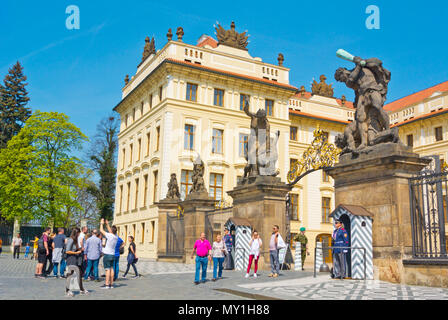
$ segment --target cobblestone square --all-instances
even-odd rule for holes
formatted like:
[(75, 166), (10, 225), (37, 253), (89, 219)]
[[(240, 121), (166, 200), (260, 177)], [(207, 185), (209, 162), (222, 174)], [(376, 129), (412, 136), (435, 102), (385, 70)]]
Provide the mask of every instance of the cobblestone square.
[[(121, 278), (126, 265), (125, 259), (120, 261), (120, 277), (113, 290), (101, 290), (100, 286), (105, 282), (84, 282), (86, 289), (90, 291), (89, 295), (83, 296), (75, 292), (75, 296), (71, 298), (64, 295), (65, 279), (57, 279), (49, 276), (46, 280), (33, 278), (36, 261), (22, 258), (14, 260), (10, 254), (1, 254), (0, 259), (0, 300), (19, 300), (23, 299), (32, 300), (44, 299), (75, 300), (229, 300), (264, 299), (309, 300), (448, 300), (448, 289), (427, 287), (409, 286), (378, 281), (348, 280), (332, 280), (325, 274), (314, 278), (311, 271), (298, 272), (292, 271), (283, 271), (278, 279), (269, 278), (266, 271), (260, 272), (258, 278), (244, 278), (244, 273), (237, 271), (224, 271), (224, 278), (216, 282), (208, 281), (204, 284), (193, 285), (194, 271), (194, 265), (189, 265), (142, 260), (138, 264), (139, 271), (143, 276), (137, 279), (131, 279), (134, 273), (130, 273), (126, 279)], [(211, 272), (210, 267), (207, 279), (211, 280)]]

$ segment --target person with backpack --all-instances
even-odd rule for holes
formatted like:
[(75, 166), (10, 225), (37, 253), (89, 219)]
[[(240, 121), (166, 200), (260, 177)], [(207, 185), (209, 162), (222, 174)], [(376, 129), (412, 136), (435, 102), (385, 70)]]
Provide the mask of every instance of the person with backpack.
[(136, 254), (136, 247), (133, 236), (129, 236), (128, 238), (130, 243), (129, 246), (127, 260), (127, 267), (126, 271), (123, 276), (123, 278), (126, 278), (127, 273), (129, 272), (130, 266), (132, 266), (134, 270), (135, 274), (134, 279), (139, 277), (139, 275), (137, 269), (135, 265), (137, 263), (138, 259), (137, 255)]
[(36, 267), (35, 276), (36, 278), (45, 279), (45, 275), (43, 273), (43, 267), (49, 254), (48, 242), (51, 229), (50, 227), (46, 227), (41, 237), (38, 241), (38, 251), (37, 249), (38, 257), (38, 263)]
[(114, 268), (114, 281), (117, 281), (119, 273), (119, 263), (120, 255), (124, 253), (124, 248), (125, 244), (123, 240), (118, 235), (117, 243), (115, 249)]
[(64, 233), (64, 228), (58, 228), (58, 234), (54, 237), (53, 242), (53, 254), (52, 261), (54, 266), (53, 269), (53, 273), (56, 278), (59, 278), (58, 273), (58, 269), (59, 267), (59, 271), (60, 277), (65, 277), (65, 273), (66, 263), (64, 258), (65, 252), (65, 247), (66, 237)]
[(74, 228), (70, 236), (67, 241), (66, 245), (67, 265), (66, 294), (67, 295), (72, 297), (74, 295), (71, 289), (71, 283), (74, 279), (79, 286), (80, 294), (88, 294), (89, 292), (85, 290), (83, 286), (80, 267), (82, 263), (83, 258), (82, 253), (82, 249), (79, 245), (77, 240), (80, 233), (80, 228)]

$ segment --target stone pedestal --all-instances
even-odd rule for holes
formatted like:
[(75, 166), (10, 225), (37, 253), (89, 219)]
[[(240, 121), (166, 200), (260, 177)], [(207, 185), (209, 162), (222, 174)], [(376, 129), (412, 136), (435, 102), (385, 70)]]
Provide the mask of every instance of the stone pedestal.
[(172, 199), (165, 199), (155, 204), (158, 206), (158, 226), (157, 249), (157, 260), (168, 260), (166, 255), (167, 251), (167, 242), (166, 244), (167, 236), (167, 215), (173, 216), (176, 214), (179, 201)]
[(374, 214), (373, 221), (373, 263), (380, 280), (401, 283), (404, 273), (403, 260), (412, 256), (412, 240), (410, 214), (410, 206), (408, 178), (415, 174), (428, 164), (428, 160), (420, 158), (418, 154), (411, 152), (411, 149), (400, 144), (386, 143), (372, 148), (368, 154), (361, 154), (356, 158), (351, 158), (351, 154), (346, 154), (340, 157), (340, 162), (326, 172), (335, 179), (335, 204), (360, 205)]
[(282, 182), (280, 178), (269, 176), (259, 176), (245, 179), (232, 190), (227, 192), (233, 199), (233, 216), (236, 218), (244, 218), (249, 220), (254, 230), (258, 231), (263, 242), (262, 250), (260, 255), (259, 268), (265, 270), (269, 269), (270, 264), (269, 257), (269, 244), (273, 226), (277, 224), (280, 228), (280, 233), (285, 240), (286, 207), (285, 200), (286, 195), (291, 189), (288, 185)]
[[(180, 204), (184, 209), (184, 216), (185, 236), (184, 241), (185, 259), (185, 263), (194, 263), (194, 259), (191, 259), (191, 254), (196, 240), (199, 239), (201, 233), (205, 231), (205, 218), (206, 212), (214, 209), (215, 204), (215, 200), (209, 196), (207, 192), (201, 193), (191, 193), (187, 195), (185, 200)], [(208, 239), (211, 245), (213, 243), (213, 239)]]

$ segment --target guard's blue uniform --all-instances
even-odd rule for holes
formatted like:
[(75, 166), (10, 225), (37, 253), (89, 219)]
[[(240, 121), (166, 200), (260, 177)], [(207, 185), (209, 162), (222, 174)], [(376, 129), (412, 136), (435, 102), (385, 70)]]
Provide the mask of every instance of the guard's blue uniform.
[[(341, 279), (346, 277), (346, 254), (348, 251), (348, 249), (340, 248), (333, 248), (333, 274), (335, 278), (341, 278)], [(345, 229), (341, 227), (342, 228), (336, 229), (333, 233), (333, 247), (349, 247), (349, 239), (348, 234)]]
[[(343, 228), (342, 227), (340, 228), (335, 230), (332, 237), (333, 239), (333, 246), (336, 247), (348, 247), (349, 245), (349, 240), (347, 231)], [(344, 249), (336, 248), (334, 250), (333, 248), (333, 253), (340, 253)], [(347, 250), (344, 250), (345, 252), (346, 254)]]

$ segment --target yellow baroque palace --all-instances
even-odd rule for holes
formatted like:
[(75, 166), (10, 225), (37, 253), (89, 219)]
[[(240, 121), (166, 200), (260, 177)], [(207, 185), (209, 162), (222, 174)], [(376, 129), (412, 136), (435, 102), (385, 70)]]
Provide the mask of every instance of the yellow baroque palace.
[[(284, 182), (291, 165), (300, 158), (313, 139), (313, 132), (317, 126), (328, 134), (330, 143), (354, 117), (353, 103), (332, 97), (333, 89), (325, 83), (325, 77), (321, 76), (321, 83), (313, 83), (313, 92), (307, 92), (303, 86), (299, 89), (289, 83), (289, 68), (283, 66), (283, 55), (279, 54), (277, 65), (266, 63), (259, 57), (252, 57), (247, 50), (220, 43), (210, 36), (202, 35), (195, 46), (182, 41), (183, 29), (175, 41), (171, 34), (161, 50), (148, 50), (148, 42), (136, 73), (131, 77), (126, 76), (121, 102), (113, 109), (121, 115), (114, 224), (118, 227), (119, 235), (127, 242), (127, 235), (134, 235), (141, 257), (157, 259), (158, 210), (155, 202), (165, 198), (171, 173), (176, 173), (183, 199), (191, 187), (192, 159), (200, 155), (205, 164), (204, 180), (211, 197), (229, 204), (233, 201), (225, 192), (233, 189), (242, 175), (246, 162), (244, 153), (249, 133), (250, 121), (242, 109), (245, 97), (249, 97), (251, 113), (263, 107), (267, 112), (273, 134), (280, 130), (277, 167)], [(437, 154), (446, 160), (448, 155), (448, 81), (397, 100), (385, 106), (390, 115), (391, 125), (398, 126), (401, 140), (423, 156)], [(333, 227), (329, 214), (335, 209), (333, 180), (322, 171), (316, 171), (303, 178), (292, 191), (293, 212), (291, 218), (291, 231), (294, 237), (301, 227), (306, 227), (312, 263), (315, 241), (329, 242)]]

